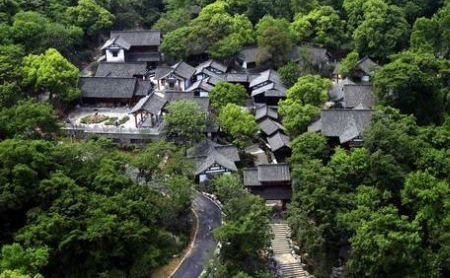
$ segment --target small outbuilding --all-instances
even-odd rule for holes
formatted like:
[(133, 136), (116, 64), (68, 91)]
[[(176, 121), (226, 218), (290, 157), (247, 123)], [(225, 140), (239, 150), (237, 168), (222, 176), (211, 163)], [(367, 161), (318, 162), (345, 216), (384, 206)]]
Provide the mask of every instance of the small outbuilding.
[(254, 168), (247, 168), (243, 170), (244, 183), (244, 187), (248, 189), (253, 194), (261, 196), (265, 200), (276, 200), (289, 201), (292, 197), (291, 179), (289, 165), (285, 163), (281, 163), (279, 164), (267, 164), (259, 165)]

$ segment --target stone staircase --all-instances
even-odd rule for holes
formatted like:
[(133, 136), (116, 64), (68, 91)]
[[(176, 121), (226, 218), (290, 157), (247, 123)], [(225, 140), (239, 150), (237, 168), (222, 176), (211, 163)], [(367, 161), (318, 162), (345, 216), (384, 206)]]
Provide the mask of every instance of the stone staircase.
[(272, 229), (274, 236), (271, 243), (273, 252), (273, 258), (276, 263), (277, 267), (277, 277), (282, 278), (306, 278), (310, 276), (307, 273), (303, 268), (298, 256), (294, 256), (291, 250), (290, 244), (292, 243), (288, 237), (290, 230), (287, 224), (272, 224)]

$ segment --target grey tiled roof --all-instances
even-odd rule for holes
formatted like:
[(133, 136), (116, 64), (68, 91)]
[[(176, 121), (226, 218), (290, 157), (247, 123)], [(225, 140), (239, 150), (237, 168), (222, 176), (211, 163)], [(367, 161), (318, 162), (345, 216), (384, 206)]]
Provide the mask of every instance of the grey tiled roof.
[(258, 179), (261, 183), (268, 182), (272, 182), (289, 181), (291, 180), (289, 168), (288, 164), (284, 163), (279, 163), (281, 164), (269, 164), (261, 165), (257, 166), (258, 170)]
[(318, 132), (322, 130), (322, 123), (321, 119), (319, 119), (309, 125), (307, 131), (310, 132)]
[(149, 80), (145, 80), (137, 79), (137, 81), (134, 95), (137, 96), (146, 96), (150, 94), (153, 90), (154, 86), (153, 82)]
[(95, 77), (80, 77), (79, 82), (79, 87), (83, 98), (132, 98), (134, 95), (137, 81), (136, 78), (117, 78)]
[(250, 81), (249, 77), (250, 78), (249, 74), (245, 73), (228, 73), (223, 76), (226, 81), (231, 82), (249, 83)]
[(175, 64), (170, 67), (158, 67), (156, 70), (155, 75), (155, 79), (161, 79), (166, 77), (171, 74), (175, 74), (185, 79), (189, 79), (193, 76), (195, 72), (195, 68), (191, 66), (183, 61), (179, 61), (179, 62)]
[(362, 134), (366, 127), (369, 125), (372, 113), (372, 110), (366, 109), (355, 110), (353, 109), (330, 109), (326, 110), (321, 110), (321, 132), (324, 136), (331, 137), (339, 137), (340, 143), (344, 143), (349, 141), (357, 136)]
[(136, 75), (144, 75), (146, 69), (147, 67), (145, 62), (137, 63), (122, 63), (104, 62), (100, 62), (98, 66), (95, 76), (98, 77), (125, 77), (130, 78)]
[(196, 159), (196, 164), (195, 176), (203, 172), (216, 163), (227, 169), (234, 171), (238, 171), (235, 162), (240, 160), (238, 152), (237, 147), (232, 145), (221, 145), (213, 142), (209, 140), (205, 140), (196, 145), (193, 152), (189, 157)]
[(130, 30), (126, 31), (110, 31), (110, 38), (116, 37), (120, 36), (122, 38), (132, 46), (159, 46), (161, 42), (161, 35), (159, 31), (149, 30)]
[(259, 122), (258, 125), (261, 130), (268, 136), (270, 136), (279, 130), (284, 130), (283, 126), (279, 123), (269, 118), (265, 118), (265, 119)]
[(265, 92), (275, 88), (276, 86), (276, 84), (274, 83), (270, 83), (266, 85), (253, 90), (252, 89), (251, 96), (253, 97), (262, 94), (266, 93)]
[(354, 108), (358, 106), (365, 108), (372, 108), (375, 103), (375, 97), (373, 91), (373, 87), (370, 85), (352, 85), (348, 84), (343, 87), (344, 94), (343, 103), (343, 107), (348, 108)]
[(267, 97), (276, 97), (285, 98), (286, 96), (287, 89), (280, 85), (276, 85), (275, 87), (266, 91), (265, 90), (264, 96)]
[(165, 105), (167, 102), (164, 98), (160, 97), (154, 93), (151, 94), (139, 100), (137, 104), (131, 109), (130, 113), (135, 113), (139, 111), (146, 111), (151, 113), (155, 115), (159, 113)]
[(187, 79), (191, 78), (194, 74), (196, 69), (183, 61), (181, 61), (173, 66), (172, 66), (174, 70), (173, 69), (173, 73), (174, 73), (186, 79)]
[(172, 67), (164, 66), (158, 66), (155, 71), (155, 79), (158, 80), (169, 74), (173, 69)]
[(196, 74), (200, 73), (205, 69), (212, 68), (224, 73), (226, 72), (228, 67), (220, 62), (213, 60), (209, 60), (200, 64), (195, 68), (196, 70)]
[(250, 88), (251, 88), (267, 81), (269, 81), (281, 85), (283, 84), (279, 75), (275, 70), (271, 69), (259, 73), (261, 74), (250, 82)]
[(245, 168), (247, 169), (243, 169), (243, 172), (244, 186), (261, 186), (261, 184), (259, 180), (258, 179), (258, 169), (256, 168)]
[(239, 51), (238, 58), (247, 62), (247, 63), (251, 63), (256, 61), (257, 51), (257, 46), (246, 46), (248, 47), (244, 47), (240, 52)]
[(371, 76), (373, 76), (375, 73), (380, 67), (380, 66), (368, 57), (367, 56), (365, 57), (359, 61), (355, 67), (361, 70), (367, 74)]
[(342, 80), (341, 80), (337, 83), (334, 84), (332, 88), (329, 92), (329, 97), (331, 101), (338, 101), (343, 99), (344, 95), (344, 86), (348, 84), (356, 84), (349, 79), (347, 78)]
[(101, 48), (101, 50), (103, 50), (113, 45), (118, 46), (127, 50), (129, 50), (131, 46), (129, 42), (128, 42), (123, 38), (119, 36), (114, 36), (107, 40)]
[(315, 46), (308, 45), (305, 45), (301, 46), (294, 46), (291, 51), (289, 55), (290, 59), (294, 61), (299, 61), (303, 58), (301, 54), (300, 56), (300, 51), (304, 51), (304, 55), (308, 58), (308, 60), (314, 64), (321, 64), (329, 62), (329, 58), (326, 49)]
[(267, 138), (268, 143), (272, 151), (274, 151), (274, 152), (284, 147), (290, 148), (290, 142), (289, 137), (279, 132), (276, 133), (270, 137)]
[(217, 145), (219, 146), (215, 146), (215, 150), (232, 161), (236, 162), (240, 161), (240, 159), (237, 147), (233, 145)]
[(261, 186), (268, 183), (273, 182), (290, 182), (291, 178), (290, 176), (290, 172), (288, 164), (284, 163), (278, 164), (263, 164), (259, 165), (255, 168), (249, 168), (243, 169), (244, 182), (244, 186)]
[(210, 78), (209, 76), (208, 78), (197, 81), (193, 83), (190, 87), (185, 90), (186, 92), (190, 92), (194, 91), (198, 89), (201, 89), (207, 92), (209, 92), (215, 87), (208, 82)]
[(181, 100), (192, 101), (198, 104), (199, 108), (204, 112), (208, 112), (209, 104), (209, 98), (207, 97), (195, 97), (194, 92), (190, 92), (170, 91), (166, 90), (165, 92), (164, 90), (164, 96), (167, 100), (169, 102)]
[(276, 120), (278, 119), (278, 114), (276, 110), (270, 107), (265, 104), (261, 105), (256, 107), (255, 115), (255, 118), (257, 121), (265, 117), (268, 117), (273, 119)]

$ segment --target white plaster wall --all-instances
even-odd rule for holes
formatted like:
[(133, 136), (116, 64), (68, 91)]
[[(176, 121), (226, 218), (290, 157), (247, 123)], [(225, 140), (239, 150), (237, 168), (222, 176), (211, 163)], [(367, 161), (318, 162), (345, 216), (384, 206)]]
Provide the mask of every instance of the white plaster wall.
[(118, 53), (117, 57), (114, 57), (111, 51), (107, 49), (106, 52), (106, 60), (109, 62), (124, 62), (125, 60), (125, 53), (123, 49), (120, 49)]

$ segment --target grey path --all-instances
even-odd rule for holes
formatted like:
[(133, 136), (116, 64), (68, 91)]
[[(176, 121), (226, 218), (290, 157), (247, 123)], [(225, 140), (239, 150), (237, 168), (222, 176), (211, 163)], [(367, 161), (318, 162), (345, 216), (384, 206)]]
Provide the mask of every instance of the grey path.
[(207, 262), (210, 258), (207, 256), (212, 256), (217, 243), (213, 237), (212, 231), (221, 225), (221, 212), (214, 203), (202, 195), (198, 193), (193, 202), (193, 209), (198, 214), (199, 228), (197, 232), (193, 247), (178, 269), (171, 277), (174, 278), (198, 278)]
[(271, 244), (273, 249), (274, 259), (276, 261), (278, 268), (278, 277), (287, 278), (307, 278), (308, 274), (304, 271), (302, 265), (298, 259), (291, 254), (291, 248), (287, 236), (290, 232), (289, 228), (287, 224), (272, 224), (272, 230), (275, 236), (272, 240)]

